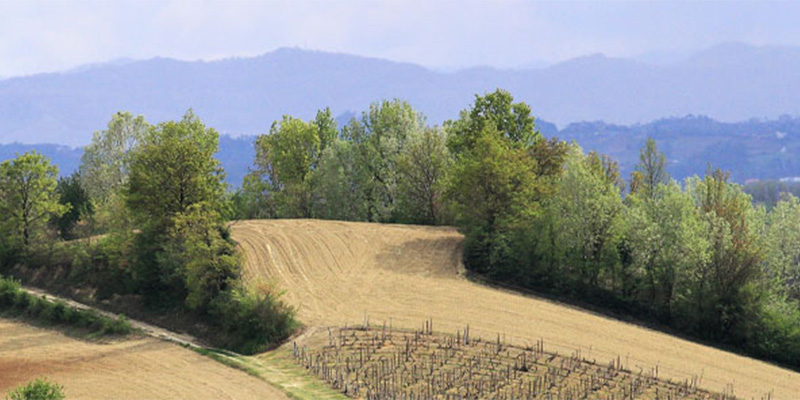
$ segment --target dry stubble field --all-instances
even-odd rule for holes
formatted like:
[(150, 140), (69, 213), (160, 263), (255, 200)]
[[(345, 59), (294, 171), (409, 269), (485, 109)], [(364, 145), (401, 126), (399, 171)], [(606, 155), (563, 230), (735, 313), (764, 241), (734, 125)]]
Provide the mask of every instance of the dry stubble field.
[(265, 382), (172, 343), (148, 337), (105, 343), (89, 342), (68, 337), (56, 331), (37, 328), (21, 323), (0, 319), (0, 396), (4, 396), (7, 391), (37, 377), (46, 376), (65, 387), (67, 399), (284, 399), (285, 395)]
[(311, 220), (239, 221), (232, 226), (233, 236), (243, 249), (246, 261), (246, 279), (251, 282), (272, 281), (286, 291), (285, 300), (299, 308), (299, 319), (313, 332), (325, 327), (361, 324), (367, 314), (372, 324), (380, 324), (384, 321), (398, 328), (417, 329), (424, 320), (432, 319), (436, 331), (455, 332), (468, 324), (473, 337), (495, 338), (499, 333), (510, 343), (522, 346), (532, 345), (542, 338), (546, 349), (568, 355), (579, 349), (584, 357), (604, 362), (620, 357), (624, 366), (632, 370), (658, 368), (660, 377), (683, 381), (699, 375), (701, 387), (720, 392), (732, 383), (736, 395), (748, 398), (760, 398), (771, 391), (774, 399), (800, 399), (800, 374), (765, 363), (698, 344), (655, 331), (538, 298), (486, 287), (466, 280), (461, 272), (461, 235), (451, 228), (410, 226)]

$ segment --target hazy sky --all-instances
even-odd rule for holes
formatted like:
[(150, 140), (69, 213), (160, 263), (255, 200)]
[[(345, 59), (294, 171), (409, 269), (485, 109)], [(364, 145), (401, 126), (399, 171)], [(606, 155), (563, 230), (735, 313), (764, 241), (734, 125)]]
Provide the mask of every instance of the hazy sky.
[(140, 59), (161, 56), (189, 60), (258, 55), (285, 46), (349, 53), (412, 62), (435, 68), (448, 68), (481, 65), (512, 67), (556, 61), (592, 53), (631, 57), (653, 52), (652, 59), (669, 58), (723, 42), (738, 41), (753, 44), (800, 45), (800, 2), (606, 2), (436, 1), (130, 1), (66, 1), (0, 0), (0, 77), (67, 69), (83, 64), (122, 58)]

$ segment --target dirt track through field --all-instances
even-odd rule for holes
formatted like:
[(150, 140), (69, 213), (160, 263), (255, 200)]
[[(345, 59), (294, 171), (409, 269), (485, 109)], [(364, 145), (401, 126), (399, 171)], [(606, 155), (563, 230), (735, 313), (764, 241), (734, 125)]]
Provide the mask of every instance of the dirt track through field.
[(0, 319), (0, 396), (4, 396), (7, 391), (38, 377), (47, 376), (50, 380), (64, 385), (67, 399), (286, 399), (285, 395), (265, 382), (172, 343), (150, 337), (137, 338), (109, 343), (97, 343), (73, 339), (55, 331), (37, 328), (22, 323)]
[(521, 345), (532, 344), (542, 337), (547, 348), (568, 354), (579, 348), (586, 358), (606, 362), (619, 357), (632, 371), (658, 366), (661, 377), (682, 380), (701, 375), (701, 387), (720, 392), (732, 383), (737, 396), (760, 398), (770, 391), (775, 399), (800, 399), (800, 374), (765, 363), (680, 339), (661, 333), (541, 299), (486, 287), (466, 280), (461, 273), (461, 235), (451, 228), (427, 227), (310, 220), (237, 221), (232, 227), (233, 235), (244, 251), (246, 262), (245, 278), (252, 284), (262, 281), (273, 281), (286, 292), (285, 300), (298, 307), (299, 320), (312, 328), (360, 324), (368, 314), (371, 324), (390, 323), (397, 327), (415, 328), (431, 317), (436, 331), (453, 332), (469, 324), (472, 335), (493, 338), (500, 333), (507, 341)]

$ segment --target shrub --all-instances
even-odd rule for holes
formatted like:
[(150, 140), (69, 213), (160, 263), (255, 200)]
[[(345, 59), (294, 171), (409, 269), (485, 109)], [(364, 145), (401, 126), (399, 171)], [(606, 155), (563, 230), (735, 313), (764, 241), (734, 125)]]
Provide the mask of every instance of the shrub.
[(280, 299), (280, 293), (275, 291), (272, 287), (265, 285), (260, 285), (256, 290), (240, 287), (221, 293), (215, 300), (211, 316), (221, 323), (221, 335), (214, 340), (216, 345), (245, 354), (252, 354), (265, 351), (289, 337), (299, 325), (294, 318), (295, 310)]
[(12, 400), (61, 400), (65, 398), (63, 391), (63, 386), (56, 383), (50, 382), (45, 378), (37, 378), (37, 379), (28, 383), (24, 386), (19, 387), (9, 392), (7, 399)]

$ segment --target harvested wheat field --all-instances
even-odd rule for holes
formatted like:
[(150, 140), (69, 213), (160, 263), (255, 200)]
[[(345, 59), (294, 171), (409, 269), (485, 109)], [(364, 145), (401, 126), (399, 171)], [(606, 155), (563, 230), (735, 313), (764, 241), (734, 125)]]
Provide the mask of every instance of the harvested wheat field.
[(65, 395), (70, 399), (247, 399), (284, 399), (285, 395), (265, 382), (174, 344), (151, 338), (139, 338), (109, 343), (93, 343), (70, 338), (58, 332), (42, 329), (11, 321), (0, 319), (0, 395), (37, 377), (46, 376), (65, 387)]
[(507, 343), (529, 347), (542, 339), (545, 349), (567, 355), (579, 350), (584, 358), (605, 362), (620, 358), (623, 367), (635, 371), (658, 367), (659, 377), (682, 381), (698, 377), (702, 388), (722, 393), (732, 385), (736, 395), (748, 398), (760, 398), (770, 392), (775, 399), (800, 399), (800, 374), (779, 367), (684, 340), (665, 334), (545, 300), (487, 287), (466, 280), (461, 273), (461, 235), (451, 228), (410, 226), (311, 220), (265, 220), (237, 222), (232, 227), (233, 236), (243, 249), (246, 260), (246, 279), (251, 282), (272, 281), (286, 291), (285, 300), (298, 307), (298, 318), (313, 331), (323, 327), (362, 324), (367, 315), (373, 325), (385, 322), (397, 328), (418, 329), (425, 320), (432, 319), (434, 331), (453, 333), (470, 325), (471, 337), (493, 339), (499, 334)]

